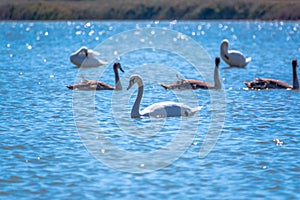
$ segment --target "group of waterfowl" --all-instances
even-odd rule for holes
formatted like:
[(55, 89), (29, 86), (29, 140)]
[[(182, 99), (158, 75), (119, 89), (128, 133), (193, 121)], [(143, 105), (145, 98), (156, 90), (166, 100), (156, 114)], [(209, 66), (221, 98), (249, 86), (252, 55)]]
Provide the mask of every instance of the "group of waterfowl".
[[(142, 78), (138, 75), (131, 75), (128, 88), (129, 90), (136, 82), (138, 86), (138, 93), (131, 112), (131, 118), (138, 118), (142, 116), (157, 117), (186, 116), (192, 115), (202, 108), (201, 105), (195, 108), (191, 108), (185, 104), (174, 102), (160, 102), (147, 107), (144, 110), (140, 111), (140, 105), (144, 88)], [(178, 81), (168, 84), (161, 84), (162, 87), (169, 90), (194, 90), (198, 89), (211, 90), (217, 90), (221, 89), (221, 82), (219, 76), (219, 71), (220, 57), (215, 58), (214, 80), (214, 84), (205, 83), (205, 82), (197, 80), (186, 79), (180, 78), (177, 74)], [(297, 74), (297, 60), (292, 60), (293, 74), (293, 85), (289, 85), (279, 80), (267, 78), (255, 78), (253, 81), (245, 82), (245, 85), (252, 90), (275, 89), (299, 89), (299, 84)], [(77, 84), (67, 86), (68, 89), (77, 90), (122, 90), (122, 86), (120, 80), (118, 70), (124, 72), (120, 63), (117, 62), (113, 64), (113, 68), (115, 77), (115, 87), (96, 80), (88, 80), (84, 78), (82, 82)], [(71, 55), (70, 60), (72, 63), (80, 67), (95, 67), (103, 65), (108, 63), (96, 58), (97, 52), (89, 50), (85, 47), (83, 47)], [(221, 58), (231, 67), (244, 67), (251, 61), (251, 57), (246, 58), (242, 53), (236, 50), (228, 50), (229, 43), (226, 39), (221, 42), (220, 51)]]

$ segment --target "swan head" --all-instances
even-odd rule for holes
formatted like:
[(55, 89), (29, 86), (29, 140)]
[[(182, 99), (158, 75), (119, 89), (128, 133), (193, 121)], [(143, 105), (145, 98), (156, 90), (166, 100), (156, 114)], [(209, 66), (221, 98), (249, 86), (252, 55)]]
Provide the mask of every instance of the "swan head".
[(140, 76), (138, 75), (132, 75), (130, 78), (128, 87), (127, 88), (128, 91), (135, 83), (138, 83), (140, 86), (142, 84), (142, 80)]
[(70, 59), (71, 63), (76, 64), (74, 65), (80, 66), (84, 60), (86, 58), (87, 58), (88, 55), (88, 51), (87, 47), (81, 47), (80, 49), (75, 52), (71, 54)]
[(75, 55), (84, 54), (86, 57), (88, 54), (88, 48), (84, 46), (82, 47), (78, 50), (78, 51), (74, 53)]
[(297, 68), (298, 66), (297, 61), (298, 60), (294, 59), (293, 58), (292, 63), (293, 68)]
[(219, 67), (220, 61), (220, 57), (216, 57), (215, 60), (215, 66), (218, 67)]
[(88, 48), (84, 46), (82, 47), (75, 52), (71, 54), (71, 57), (82, 55), (87, 56), (88, 54)]
[(114, 70), (116, 70), (120, 69), (120, 71), (124, 72), (124, 70), (122, 68), (120, 63), (119, 62), (115, 62), (113, 66)]
[(72, 85), (67, 85), (66, 87), (71, 90), (75, 89), (74, 88), (74, 86)]
[(85, 46), (82, 47), (72, 55), (78, 55), (82, 54), (80, 55), (85, 55), (87, 57), (89, 54), (97, 56), (100, 55), (99, 53), (90, 49), (89, 49)]

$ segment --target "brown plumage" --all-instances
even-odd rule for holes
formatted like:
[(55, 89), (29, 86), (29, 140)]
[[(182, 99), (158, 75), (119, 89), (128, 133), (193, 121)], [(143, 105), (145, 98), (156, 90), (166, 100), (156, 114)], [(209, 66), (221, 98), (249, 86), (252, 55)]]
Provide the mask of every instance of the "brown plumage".
[(179, 78), (177, 74), (177, 76), (179, 79), (180, 80), (170, 84), (159, 84), (166, 89), (171, 90), (187, 90), (206, 89), (221, 89), (221, 81), (220, 83), (218, 68), (219, 68), (220, 58), (218, 57), (216, 57), (215, 61), (214, 80), (214, 85), (197, 80), (185, 79)]
[(121, 63), (116, 62), (113, 66), (115, 77), (115, 85), (116, 87), (111, 86), (105, 83), (95, 80), (88, 80), (84, 78), (82, 82), (77, 84), (72, 85), (68, 85), (67, 88), (71, 90), (122, 90), (122, 88), (119, 77), (118, 70), (119, 69), (123, 72), (124, 72), (120, 64)]
[(297, 61), (295, 58), (292, 62), (293, 72), (293, 85), (290, 85), (279, 80), (267, 78), (256, 78), (252, 81), (244, 82), (244, 83), (247, 87), (248, 88), (252, 90), (256, 90), (273, 89), (295, 89), (293, 90), (299, 89), (299, 84), (297, 74)]
[(68, 85), (67, 88), (73, 90), (114, 90), (114, 87), (99, 81), (93, 80), (82, 79), (84, 80), (80, 83), (72, 85)]

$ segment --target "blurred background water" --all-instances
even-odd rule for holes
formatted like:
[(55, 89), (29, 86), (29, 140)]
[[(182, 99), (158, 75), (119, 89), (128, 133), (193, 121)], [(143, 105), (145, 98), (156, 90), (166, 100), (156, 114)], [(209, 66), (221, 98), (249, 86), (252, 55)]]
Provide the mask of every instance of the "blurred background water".
[[(0, 199), (32, 198), (45, 199), (53, 198), (66, 199), (72, 198), (109, 199), (212, 199), (228, 198), (241, 199), (247, 198), (298, 199), (300, 192), (300, 151), (298, 139), (300, 132), (297, 120), (300, 116), (299, 100), (300, 96), (298, 91), (283, 90), (251, 91), (244, 90), (244, 81), (259, 77), (275, 78), (292, 84), (292, 74), (291, 59), (300, 59), (300, 22), (271, 21), (273, 22), (239, 21), (90, 21), (29, 22), (1, 22), (0, 41), (2, 52), (0, 56), (0, 132), (1, 143), (0, 148)], [(83, 96), (95, 95), (94, 108), (98, 124), (105, 135), (116, 145), (129, 152), (150, 152), (167, 144), (181, 131), (192, 137), (191, 143), (180, 157), (168, 165), (154, 171), (145, 173), (133, 173), (120, 171), (101, 162), (91, 153), (76, 128), (73, 109), (75, 92), (69, 90), (64, 86), (74, 83), (80, 71), (69, 62), (69, 55), (82, 46), (87, 46), (92, 49), (115, 35), (124, 31), (149, 27), (169, 29), (185, 34), (201, 45), (212, 59), (219, 55), (220, 42), (226, 38), (230, 41), (230, 49), (237, 49), (253, 59), (245, 69), (230, 68), (222, 61), (220, 65), (220, 71), (226, 96), (226, 116), (223, 129), (212, 151), (204, 159), (198, 156), (211, 121), (211, 101), (209, 91), (196, 90), (197, 104), (205, 106), (199, 113), (200, 120), (194, 120), (187, 129), (180, 130), (180, 118), (172, 118), (161, 121), (148, 119), (134, 120), (129, 118), (130, 110), (136, 95), (136, 88), (120, 94), (112, 91), (84, 92), (79, 94)], [(179, 70), (184, 77), (194, 79), (202, 79), (186, 63), (175, 56), (168, 57), (168, 52), (153, 53), (152, 51), (142, 50), (118, 56), (108, 64), (107, 69), (101, 77), (101, 81), (114, 85), (114, 78), (110, 69), (114, 61), (120, 61), (126, 73), (120, 73), (123, 89), (126, 90), (129, 76), (140, 66), (150, 61), (157, 61), (154, 65), (165, 64)], [(173, 92), (165, 90), (158, 85), (149, 83), (145, 87), (142, 108), (155, 102), (170, 100), (177, 100)], [(146, 138), (136, 134), (150, 129), (160, 133)], [(130, 97), (126, 105), (117, 105), (118, 99), (122, 99), (122, 94)], [(178, 80), (167, 75), (166, 83)], [(283, 145), (275, 145), (274, 138), (283, 141)], [(189, 90), (177, 95), (190, 96)], [(121, 127), (128, 125), (126, 129), (130, 134), (125, 134)], [(195, 134), (188, 131), (196, 127)], [(151, 76), (152, 72), (140, 71)], [(156, 78), (165, 78), (163, 73)], [(160, 129), (157, 125), (166, 125)], [(194, 103), (187, 99), (189, 105)], [(212, 69), (214, 63), (209, 64)]]

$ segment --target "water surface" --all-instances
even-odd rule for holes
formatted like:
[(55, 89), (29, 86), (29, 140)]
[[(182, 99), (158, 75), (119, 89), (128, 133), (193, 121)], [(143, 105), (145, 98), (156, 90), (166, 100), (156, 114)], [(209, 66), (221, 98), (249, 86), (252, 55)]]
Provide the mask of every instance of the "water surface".
[[(283, 90), (251, 91), (244, 90), (244, 81), (251, 80), (255, 77), (271, 77), (292, 84), (292, 73), (291, 60), (295, 58), (300, 59), (300, 22), (197, 21), (170, 23), (166, 21), (134, 21), (122, 22), (116, 21), (66, 22), (1, 22), (0, 41), (2, 52), (0, 56), (0, 110), (0, 140), (0, 199), (34, 198), (45, 199), (53, 198), (60, 199), (79, 198), (98, 199), (233, 199), (257, 198), (280, 199), (298, 199), (300, 192), (300, 153), (299, 142), (300, 130), (297, 120), (300, 116), (299, 100), (300, 96), (298, 91)], [(74, 93), (64, 86), (74, 83), (80, 69), (74, 67), (69, 60), (69, 55), (83, 45), (93, 48), (116, 34), (133, 29), (148, 27), (164, 28), (181, 32), (199, 43), (212, 58), (219, 55), (219, 44), (226, 37), (230, 42), (230, 48), (238, 49), (248, 56), (252, 56), (252, 62), (244, 69), (230, 68), (222, 61), (220, 71), (226, 96), (226, 115), (224, 127), (213, 150), (204, 158), (199, 157), (199, 153), (211, 121), (212, 111), (210, 93), (206, 91), (199, 91), (195, 93), (199, 105), (205, 105), (199, 114), (201, 121), (195, 120), (185, 131), (193, 137), (185, 152), (171, 164), (160, 169), (146, 173), (133, 173), (120, 171), (110, 167), (96, 159), (88, 150), (76, 128), (73, 109)], [(148, 153), (163, 147), (177, 135), (180, 128), (177, 118), (162, 120), (151, 120), (147, 119), (135, 120), (129, 118), (130, 109), (136, 94), (136, 89), (117, 94), (111, 91), (102, 91), (94, 93), (95, 101), (94, 108), (99, 126), (107, 138), (120, 148), (131, 152)], [(114, 61), (120, 61), (126, 73), (121, 74), (123, 89), (127, 87), (128, 79), (134, 68), (141, 66), (145, 63), (164, 64), (179, 70), (185, 78), (203, 78), (192, 72), (187, 63), (178, 63), (176, 57), (167, 57), (168, 52), (156, 53), (145, 50), (145, 52), (131, 52), (125, 55), (117, 56)], [(166, 91), (157, 84), (149, 84), (145, 88), (142, 107), (161, 101), (176, 100), (173, 92)], [(126, 105), (112, 108), (113, 103), (122, 98), (122, 94), (132, 95)], [(114, 84), (114, 77), (109, 75), (112, 71), (106, 70), (100, 81)], [(142, 137), (143, 130), (147, 134), (150, 126), (155, 134), (151, 137)], [(127, 134), (119, 128), (129, 123), (136, 126), (127, 126)], [(166, 127), (159, 129), (152, 125), (164, 123)], [(276, 138), (284, 142), (281, 146), (272, 141)], [(184, 92), (177, 95), (187, 96), (190, 92)], [(84, 98), (92, 94), (86, 91), (86, 96), (80, 93)], [(196, 127), (196, 134), (188, 133)], [(156, 77), (164, 79), (164, 73)], [(170, 82), (177, 80), (174, 75), (174, 79), (165, 81)]]

